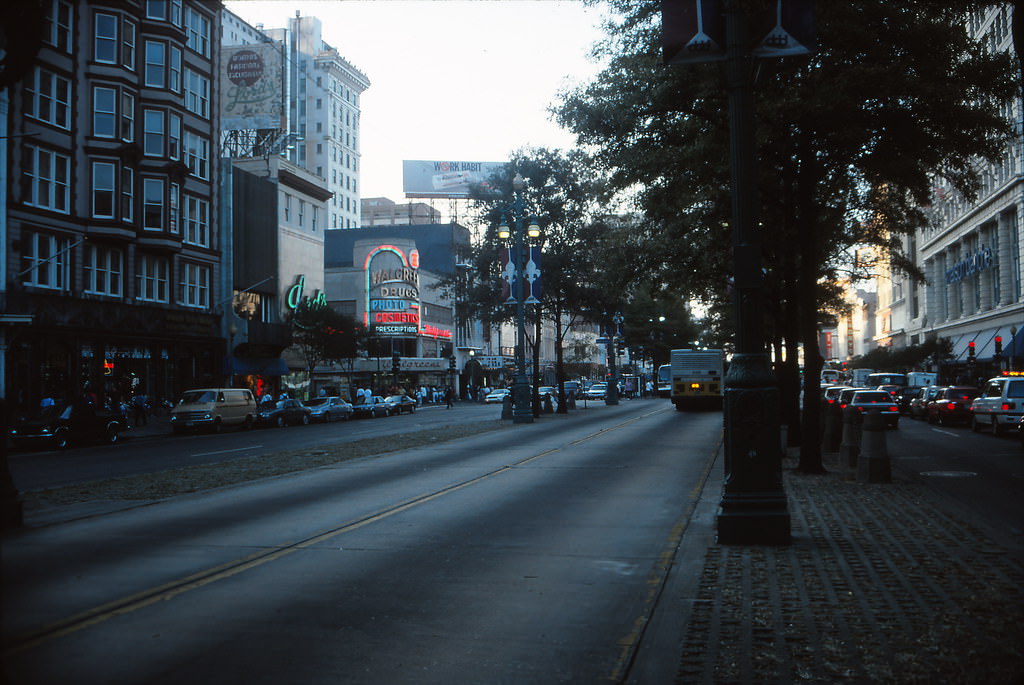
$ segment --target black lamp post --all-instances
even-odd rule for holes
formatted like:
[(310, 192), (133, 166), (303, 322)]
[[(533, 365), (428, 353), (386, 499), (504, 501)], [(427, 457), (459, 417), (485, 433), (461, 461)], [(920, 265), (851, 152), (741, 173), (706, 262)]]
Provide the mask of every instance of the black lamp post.
[(617, 344), (621, 339), (621, 328), (624, 318), (621, 312), (617, 312), (613, 315), (612, 320), (614, 327), (609, 336), (608, 351), (608, 360), (610, 377), (605, 399), (606, 405), (619, 405), (618, 386)]
[(534, 238), (540, 236), (540, 229), (534, 220), (528, 227), (524, 226), (523, 211), (526, 206), (521, 194), (526, 182), (518, 172), (513, 180), (514, 199), (510, 206), (513, 228), (511, 232), (504, 218), (499, 226), (498, 235), (502, 240), (514, 239), (511, 257), (515, 274), (516, 321), (517, 330), (516, 360), (516, 374), (514, 378), (512, 390), (513, 406), (513, 423), (531, 423), (534, 419), (531, 406), (530, 389), (526, 371), (525, 350), (525, 288), (526, 242), (524, 233), (528, 233), (529, 237)]

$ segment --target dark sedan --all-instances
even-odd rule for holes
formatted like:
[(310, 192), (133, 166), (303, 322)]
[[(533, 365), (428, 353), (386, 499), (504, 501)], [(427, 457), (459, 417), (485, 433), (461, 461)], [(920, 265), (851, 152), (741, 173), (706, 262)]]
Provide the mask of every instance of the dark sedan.
[(389, 405), (389, 410), (392, 415), (404, 413), (414, 413), (417, 406), (416, 400), (407, 395), (390, 395), (383, 400)]
[(353, 417), (353, 406), (340, 397), (332, 396), (320, 397), (306, 401), (303, 404), (311, 410), (311, 419), (315, 421), (330, 422), (341, 420), (347, 420)]
[(973, 401), (980, 393), (977, 388), (968, 386), (953, 386), (941, 389), (935, 397), (926, 405), (926, 418), (929, 423), (937, 423), (941, 425), (948, 425), (956, 423), (965, 424), (970, 422), (971, 415), (970, 408)]
[(10, 431), (10, 436), (17, 445), (26, 447), (43, 446), (65, 449), (72, 445), (98, 441), (113, 443), (118, 441), (120, 432), (128, 428), (122, 414), (94, 408), (91, 404), (79, 403), (44, 408), (35, 416), (18, 420)]
[(383, 397), (378, 396), (364, 397), (357, 397), (353, 404), (354, 418), (372, 418), (389, 416), (391, 412), (389, 406)]
[(269, 426), (282, 427), (286, 425), (309, 425), (311, 418), (311, 410), (297, 400), (291, 399), (277, 401), (274, 405), (262, 405), (257, 418), (257, 423), (262, 426)]

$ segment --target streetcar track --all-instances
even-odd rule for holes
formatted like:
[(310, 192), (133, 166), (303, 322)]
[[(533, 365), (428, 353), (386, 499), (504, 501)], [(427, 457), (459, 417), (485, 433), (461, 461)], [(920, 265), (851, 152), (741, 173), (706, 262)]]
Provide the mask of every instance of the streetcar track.
[[(3, 648), (2, 655), (4, 659), (28, 651), (51, 641), (97, 625), (117, 616), (125, 615), (282, 558), (294, 553), (440, 498), (561, 451), (563, 447), (553, 447), (474, 477), (400, 502), (360, 518), (295, 541), (263, 550), (83, 611), (13, 637)], [(568, 443), (568, 446), (575, 446), (665, 410), (660, 409), (642, 414)]]

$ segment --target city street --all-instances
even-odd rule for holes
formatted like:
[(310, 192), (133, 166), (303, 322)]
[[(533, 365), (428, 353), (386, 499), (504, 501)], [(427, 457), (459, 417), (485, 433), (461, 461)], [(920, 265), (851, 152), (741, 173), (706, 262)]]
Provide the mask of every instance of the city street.
[[(638, 401), (576, 412), (453, 442), (340, 463), (333, 467), (175, 499), (122, 512), (14, 534), (5, 539), (3, 561), (4, 664), (7, 677), (17, 683), (341, 682), (389, 683), (516, 682), (591, 682), (622, 677), (657, 601), (659, 586), (721, 442), (721, 414), (679, 414), (663, 401)], [(399, 419), (363, 422), (368, 426), (397, 426)]]

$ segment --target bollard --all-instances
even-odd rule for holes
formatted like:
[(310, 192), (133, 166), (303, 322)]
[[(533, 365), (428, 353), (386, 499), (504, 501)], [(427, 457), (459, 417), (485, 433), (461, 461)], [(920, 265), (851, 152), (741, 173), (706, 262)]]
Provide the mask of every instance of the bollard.
[(501, 420), (512, 420), (513, 416), (513, 399), (512, 399), (511, 393), (503, 398), (502, 405)]
[(864, 415), (860, 458), (857, 465), (857, 478), (858, 482), (877, 483), (891, 483), (891, 465), (886, 446), (885, 421), (879, 409), (871, 409)]
[(842, 441), (839, 449), (841, 462), (851, 469), (856, 469), (861, 443), (861, 417), (859, 412), (851, 407), (846, 407), (842, 412), (843, 425), (842, 434)]
[(842, 413), (835, 410), (830, 404), (823, 403), (824, 423), (823, 446), (824, 452), (836, 452), (840, 451), (843, 429)]

